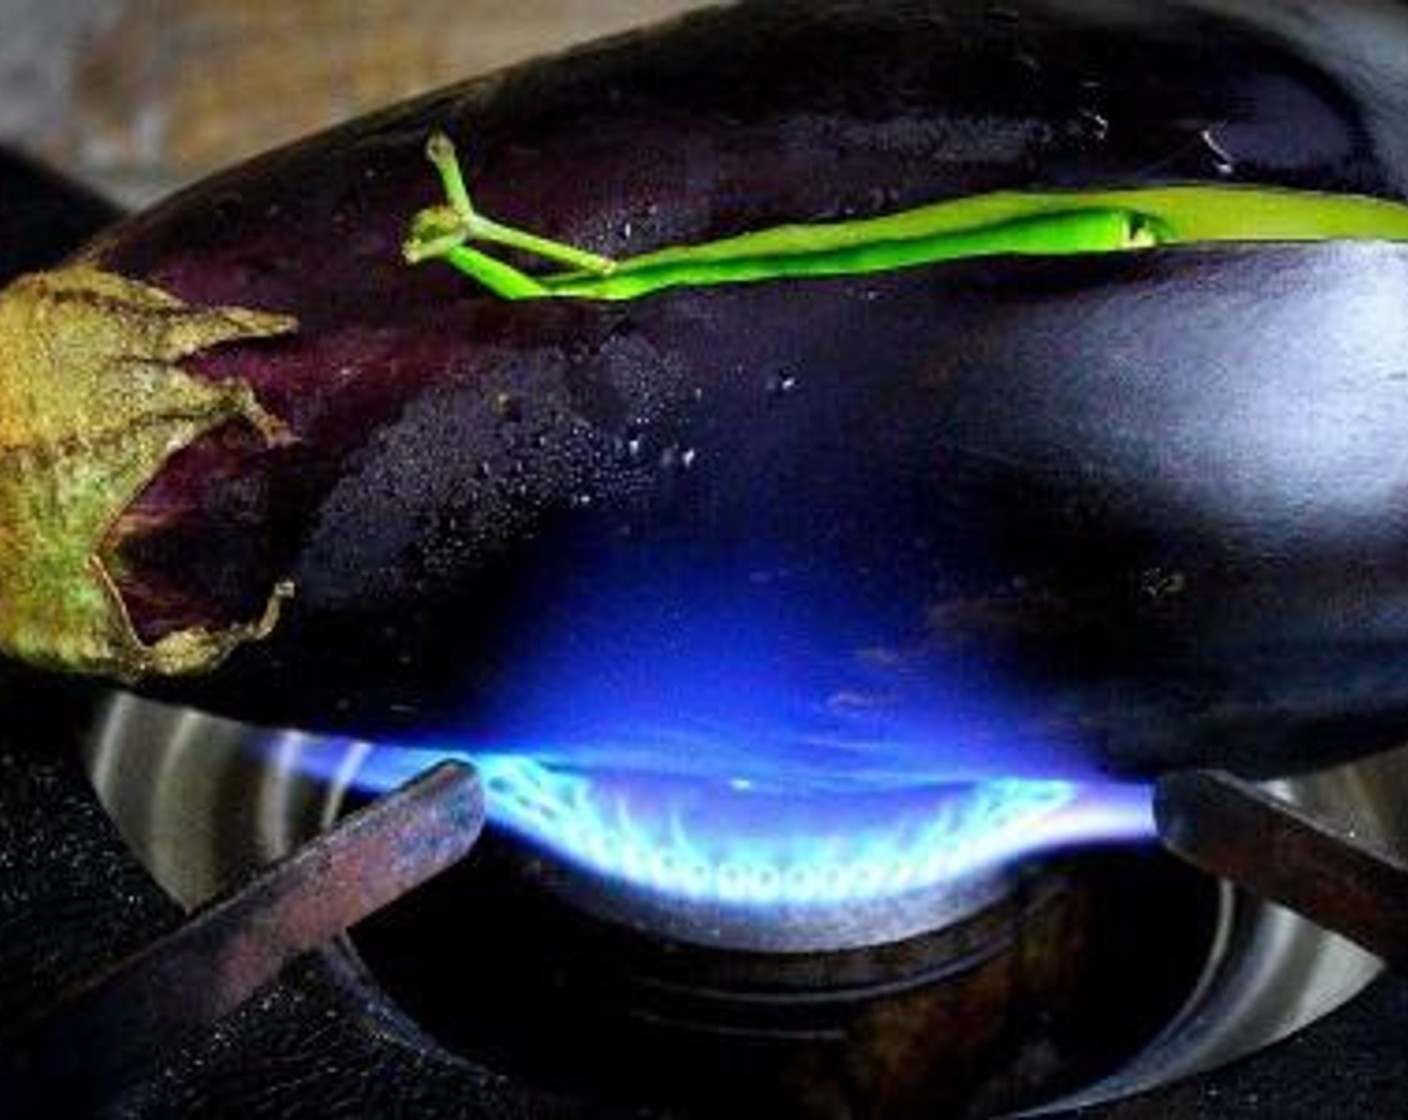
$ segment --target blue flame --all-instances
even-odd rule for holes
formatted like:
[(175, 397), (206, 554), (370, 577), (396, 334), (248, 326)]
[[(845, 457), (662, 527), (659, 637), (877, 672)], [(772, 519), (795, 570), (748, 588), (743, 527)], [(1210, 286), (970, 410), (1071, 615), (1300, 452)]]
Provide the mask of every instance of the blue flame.
[(582, 772), (519, 754), (479, 754), (418, 748), (373, 748), (353, 782), (370, 793), (392, 788), (439, 760), (458, 757), (476, 764), (484, 781), (490, 814), (495, 823), (575, 866), (661, 895), (740, 906), (824, 905), (891, 897), (940, 886), (1042, 851), (1074, 844), (1149, 837), (1153, 831), (1149, 793), (1144, 787), (1019, 778), (953, 781), (878, 791), (786, 790), (743, 778), (709, 782), (696, 777), (627, 771)]
[[(1013, 666), (966, 641), (950, 641), (942, 615), (929, 610), (934, 576), (922, 553), (898, 540), (877, 540), (875, 577), (857, 559), (825, 554), (812, 529), (768, 502), (676, 539), (664, 518), (654, 538), (611, 532), (564, 547), (559, 561), (525, 573), (504, 608), (515, 624), (495, 632), (492, 687), (468, 686), (452, 739), (370, 749), (357, 782), (372, 793), (390, 789), (442, 758), (464, 757), (480, 768), (493, 821), (570, 864), (660, 895), (741, 905), (827, 905), (925, 890), (1056, 846), (1153, 835), (1148, 789), (1110, 785), (1080, 765), (1082, 727), (1024, 685)], [(880, 528), (926, 523), (917, 511), (889, 510), (904, 488), (866, 490), (865, 507)], [(842, 483), (829, 474), (816, 480), (822, 499)]]

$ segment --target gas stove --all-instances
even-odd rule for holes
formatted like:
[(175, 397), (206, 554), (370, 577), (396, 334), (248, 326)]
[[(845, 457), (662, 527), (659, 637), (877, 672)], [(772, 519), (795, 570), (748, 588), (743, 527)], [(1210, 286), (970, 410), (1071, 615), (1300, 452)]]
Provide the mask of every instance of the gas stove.
[[(814, 811), (748, 788), (692, 805), (684, 818), (650, 811), (670, 799), (650, 785), (620, 791), (510, 757), (472, 758), (266, 729), (4, 667), (0, 757), (0, 1115), (207, 1116), (236, 1115), (950, 1117), (1075, 1114), (1113, 1119), (1408, 1115), (1408, 984), (1351, 942), (1174, 860), (1153, 843), (1147, 790), (1089, 790), (1077, 782), (958, 783), (815, 830)], [(1401, 751), (1272, 784), (1271, 791), (1398, 858), (1408, 852), (1408, 753)], [(0, 270), (48, 264), (111, 218), (103, 204), (25, 164), (0, 159), (0, 188), (34, 208), (0, 213), (0, 240), (13, 250)]]
[[(1128, 842), (1025, 860), (960, 897), (912, 896), (896, 911), (877, 899), (850, 906), (854, 922), (793, 928), (759, 908), (750, 930), (737, 909), (720, 922), (706, 908), (660, 910), (640, 890), (567, 862), (510, 827), (491, 826), (464, 862), (298, 960), (215, 1022), (146, 1041), (144, 1062), (118, 1070), (97, 1098), (78, 1091), (73, 1107), (119, 1116), (218, 1114), (614, 1115), (985, 1116), (1028, 1110), (1108, 1116), (1300, 1116), (1335, 1102), (1351, 1116), (1401, 1115), (1405, 1067), (1394, 1040), (1408, 1010), (1408, 990), (1367, 953), (1291, 914), (1191, 871), (1147, 844)], [(10, 1044), (24, 1050), (25, 1031), (66, 990), (142, 946), (175, 944), (186, 913), (337, 828), (372, 798), (359, 778), (380, 752), (367, 744), (255, 729), (136, 698), (17, 677), (6, 691), (24, 698), (24, 717), (7, 728), (0, 765), (6, 885), (0, 952)], [(1408, 756), (1397, 753), (1277, 785), (1278, 794), (1344, 820), (1396, 851), (1408, 850), (1398, 809), (1408, 797)], [(187, 973), (184, 999), (197, 1004), (230, 973)], [(332, 870), (302, 888), (316, 909), (338, 896)], [(425, 798), (394, 807), (393, 819), (431, 812)], [(52, 1115), (45, 1096), (12, 1102)], [(1344, 1076), (1324, 1078), (1327, 1058)]]

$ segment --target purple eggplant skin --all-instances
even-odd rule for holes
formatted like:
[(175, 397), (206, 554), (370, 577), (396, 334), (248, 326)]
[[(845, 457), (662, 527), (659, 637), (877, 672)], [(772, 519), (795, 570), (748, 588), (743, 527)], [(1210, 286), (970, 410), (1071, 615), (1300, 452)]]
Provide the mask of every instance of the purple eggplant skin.
[[(1301, 41), (1253, 10), (1234, 17), (1177, 4), (807, 2), (743, 4), (512, 70), (356, 122), (237, 168), (127, 222), (92, 248), (94, 262), (198, 304), (236, 305), (297, 316), (296, 336), (207, 352), (192, 367), (204, 378), (244, 377), (299, 439), (276, 449), (235, 425), (178, 454), (119, 525), (122, 595), (142, 636), (250, 618), (284, 575), (298, 588), (275, 632), (205, 679), (148, 683), (152, 693), (269, 723), (509, 748), (704, 726), (735, 739), (825, 735), (909, 743), (1019, 771), (1091, 765), (1133, 774), (1209, 762), (1262, 774), (1384, 747), (1408, 729), (1408, 381), (1408, 248), (1386, 244), (1194, 249), (1100, 258), (974, 261), (889, 275), (671, 292), (628, 304), (503, 303), (443, 267), (407, 268), (398, 255), (407, 219), (439, 192), (420, 150), (434, 128), (458, 141), (481, 209), (557, 239), (616, 256), (778, 224), (857, 217), (998, 189), (1216, 181), (1404, 198), (1408, 175), (1393, 98), (1356, 72), (1330, 9)], [(1408, 30), (1386, 6), (1379, 37)]]

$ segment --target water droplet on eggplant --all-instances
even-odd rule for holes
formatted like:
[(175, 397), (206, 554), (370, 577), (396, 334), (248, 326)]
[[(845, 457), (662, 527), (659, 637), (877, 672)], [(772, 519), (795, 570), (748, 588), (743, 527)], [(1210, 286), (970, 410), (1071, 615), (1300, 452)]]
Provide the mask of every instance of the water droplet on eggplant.
[(1083, 108), (1077, 111), (1076, 120), (1077, 129), (1082, 136), (1094, 142), (1102, 142), (1107, 139), (1110, 131), (1110, 123), (1108, 118), (1103, 114), (1092, 108)]
[(670, 472), (682, 473), (692, 468), (697, 456), (697, 449), (671, 444), (661, 453), (659, 462), (662, 469)]
[(779, 398), (790, 395), (797, 390), (799, 382), (796, 375), (788, 373), (776, 373), (769, 379), (767, 387), (768, 396), (772, 398)]
[(1220, 176), (1226, 177), (1235, 174), (1237, 167), (1235, 159), (1220, 141), (1211, 127), (1201, 131), (1200, 138), (1211, 159), (1213, 171)]

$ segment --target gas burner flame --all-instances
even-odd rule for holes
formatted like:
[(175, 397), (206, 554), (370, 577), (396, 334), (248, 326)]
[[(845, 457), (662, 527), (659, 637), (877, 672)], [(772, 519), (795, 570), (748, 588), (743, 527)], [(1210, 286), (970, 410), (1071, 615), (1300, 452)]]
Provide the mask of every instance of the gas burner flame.
[[(777, 535), (779, 510), (759, 507), (743, 538), (732, 532), (682, 551), (610, 535), (601, 554), (564, 553), (560, 568), (536, 574), (532, 599), (496, 639), (496, 663), (506, 668), (490, 689), (470, 689), (447, 737), (368, 748), (358, 783), (374, 794), (395, 786), (442, 758), (465, 758), (481, 770), (492, 820), (564, 864), (665, 901), (712, 901), (737, 907), (826, 906), (926, 892), (1053, 848), (1091, 842), (1147, 838), (1154, 833), (1148, 788), (1116, 786), (1088, 768), (1079, 723), (1053, 716), (1048, 696), (1025, 683), (1017, 667), (946, 636), (931, 610), (933, 572), (924, 564), (900, 579), (867, 580)], [(887, 517), (886, 494), (875, 494), (875, 518)]]
[(1147, 839), (1154, 831), (1147, 787), (1026, 778), (980, 778), (847, 793), (834, 788), (792, 788), (745, 778), (705, 781), (700, 776), (613, 770), (581, 770), (528, 755), (395, 747), (367, 747), (353, 785), (371, 794), (393, 788), (442, 759), (459, 758), (475, 764), (484, 780), (490, 817), (499, 825), (560, 860), (614, 882), (665, 897), (737, 907), (806, 907), (879, 900), (939, 888), (1044, 852), (1082, 844)]

